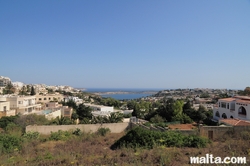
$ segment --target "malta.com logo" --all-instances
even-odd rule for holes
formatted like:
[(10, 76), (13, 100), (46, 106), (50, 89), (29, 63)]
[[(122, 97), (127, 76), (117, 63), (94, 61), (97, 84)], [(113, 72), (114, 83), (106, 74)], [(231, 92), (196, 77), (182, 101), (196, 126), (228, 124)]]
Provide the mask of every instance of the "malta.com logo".
[(213, 154), (206, 154), (206, 156), (200, 157), (190, 157), (190, 164), (246, 164), (246, 157), (227, 157), (223, 158), (219, 157), (214, 157)]

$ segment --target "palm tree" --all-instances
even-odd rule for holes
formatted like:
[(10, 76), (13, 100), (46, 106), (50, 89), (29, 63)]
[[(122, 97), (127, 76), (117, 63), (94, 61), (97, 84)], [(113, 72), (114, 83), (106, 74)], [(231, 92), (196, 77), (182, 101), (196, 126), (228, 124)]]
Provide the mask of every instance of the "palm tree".
[(58, 115), (57, 118), (52, 122), (58, 125), (67, 125), (72, 124), (71, 120), (68, 118), (61, 116), (61, 117), (60, 119)]
[(122, 122), (123, 118), (123, 114), (118, 112), (114, 112), (113, 114), (112, 112), (108, 118), (108, 122), (111, 123), (115, 123)]

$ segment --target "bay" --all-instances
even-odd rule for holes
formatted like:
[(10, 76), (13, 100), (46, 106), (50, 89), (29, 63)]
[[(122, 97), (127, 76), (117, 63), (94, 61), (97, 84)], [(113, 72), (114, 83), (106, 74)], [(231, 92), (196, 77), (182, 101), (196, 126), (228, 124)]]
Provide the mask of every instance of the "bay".
[(101, 95), (101, 96), (106, 98), (110, 97), (115, 99), (118, 100), (134, 99), (136, 99), (149, 96), (153, 94), (107, 94), (105, 95)]

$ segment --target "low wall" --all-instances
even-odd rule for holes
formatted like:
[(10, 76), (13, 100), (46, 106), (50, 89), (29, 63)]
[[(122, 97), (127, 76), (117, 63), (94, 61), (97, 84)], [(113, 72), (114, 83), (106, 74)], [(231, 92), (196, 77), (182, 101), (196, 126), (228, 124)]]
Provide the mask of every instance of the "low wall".
[(199, 135), (199, 134), (198, 130), (194, 129), (190, 130), (176, 130), (179, 132), (185, 135)]
[(70, 130), (74, 130), (78, 128), (82, 131), (87, 132), (95, 132), (100, 128), (109, 128), (111, 131), (111, 133), (120, 133), (130, 128), (130, 127), (129, 123), (105, 123), (103, 124), (88, 124), (70, 125), (51, 125), (35, 126), (37, 125), (31, 126), (27, 126), (26, 128), (26, 132), (40, 132), (38, 133), (47, 135), (51, 133), (52, 132), (56, 132), (59, 130), (66, 131)]
[[(211, 138), (209, 139), (215, 140), (220, 138), (226, 133), (231, 130), (233, 130), (234, 127), (232, 126), (201, 126), (200, 129), (200, 135), (204, 137)], [(209, 137), (209, 133), (210, 131), (211, 135)]]

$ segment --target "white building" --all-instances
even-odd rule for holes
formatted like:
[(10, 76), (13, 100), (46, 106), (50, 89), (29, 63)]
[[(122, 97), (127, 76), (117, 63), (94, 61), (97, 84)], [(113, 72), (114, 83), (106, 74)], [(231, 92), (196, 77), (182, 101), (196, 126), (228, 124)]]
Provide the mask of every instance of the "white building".
[(12, 85), (18, 89), (21, 89), (25, 84), (21, 82), (12, 82)]
[(219, 99), (218, 104), (214, 107), (213, 112), (213, 119), (218, 120), (224, 118), (224, 119), (231, 118), (237, 119), (246, 120), (250, 121), (250, 97), (244, 96), (233, 96), (235, 97)]
[(80, 104), (83, 103), (83, 100), (78, 97), (70, 96), (68, 96), (64, 98), (64, 101), (67, 102), (71, 100), (75, 102), (76, 104)]
[(83, 104), (86, 106), (88, 106), (94, 110), (92, 111), (110, 112), (114, 112), (114, 108), (110, 106), (97, 105), (86, 103)]
[(83, 104), (86, 106), (88, 106), (93, 109), (92, 111), (92, 115), (95, 116), (109, 116), (110, 114), (110, 113), (114, 112), (114, 108), (109, 106), (97, 105), (86, 103)]

